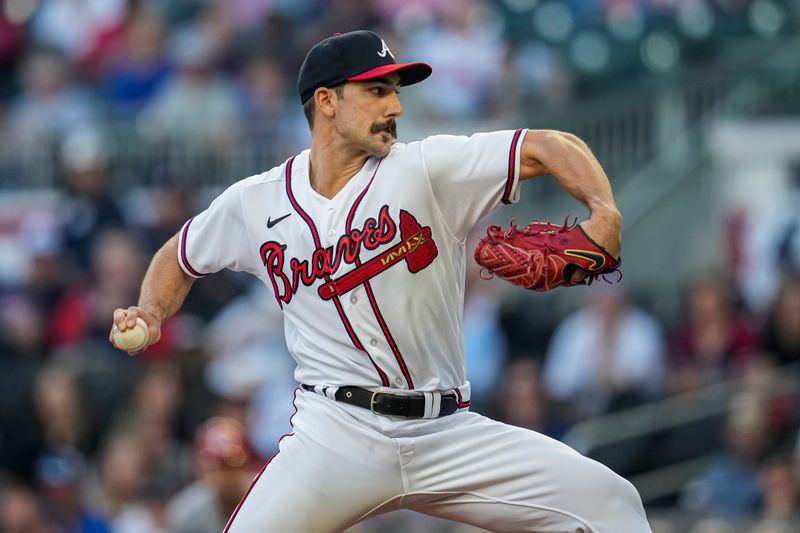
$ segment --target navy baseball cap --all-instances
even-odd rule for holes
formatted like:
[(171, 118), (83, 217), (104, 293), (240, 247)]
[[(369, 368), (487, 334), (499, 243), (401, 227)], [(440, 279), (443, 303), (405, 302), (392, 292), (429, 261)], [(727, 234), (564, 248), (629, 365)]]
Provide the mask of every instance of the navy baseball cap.
[(305, 103), (319, 87), (332, 87), (346, 81), (357, 81), (374, 79), (395, 72), (400, 76), (402, 85), (407, 86), (425, 80), (433, 70), (428, 64), (419, 62), (411, 63), (397, 63), (392, 53), (382, 39), (372, 31), (359, 30), (329, 37), (315, 45), (308, 53), (301, 67), (298, 80), (298, 89), (301, 101)]

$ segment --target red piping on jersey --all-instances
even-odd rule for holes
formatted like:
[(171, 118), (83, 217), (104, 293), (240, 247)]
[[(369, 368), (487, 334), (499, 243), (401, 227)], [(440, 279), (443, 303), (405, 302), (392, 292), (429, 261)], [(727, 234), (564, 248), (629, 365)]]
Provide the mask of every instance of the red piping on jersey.
[[(364, 285), (369, 302), (384, 335), (396, 359), (410, 390), (414, 389), (413, 382), (406, 364), (392, 335), (379, 309), (373, 292), (370, 284), (367, 280)], [(356, 199), (351, 208), (346, 221), (345, 231), (349, 233), (351, 230), (351, 225), (356, 211), (361, 201), (366, 194), (374, 180), (383, 158), (381, 158), (378, 162), (371, 178), (366, 187)], [(360, 260), (357, 256), (354, 262), (356, 268), (362, 264)]]
[[(278, 454), (279, 450), (269, 458), (259, 472), (254, 478), (250, 485), (230, 517), (222, 533), (227, 533), (244, 502), (249, 495), (255, 485), (263, 474), (267, 467)], [(292, 403), (294, 408), (294, 411), (289, 420), (290, 425), (292, 428), (292, 432), (284, 435), (279, 438), (278, 445), (285, 438), (294, 434), (293, 419), (297, 413), (296, 400), (297, 394), (301, 387), (295, 389)]]
[[(414, 389), (413, 382), (406, 364), (391, 334), (379, 309), (369, 282), (365, 282), (365, 289), (372, 308), (378, 320), (382, 330), (398, 362), (410, 390)], [(360, 261), (356, 259), (356, 266), (360, 266)]]
[(462, 396), (460, 389), (458, 387), (454, 389), (456, 393), (458, 398), (458, 407), (461, 408), (469, 407), (471, 405), (471, 401), (464, 402)]
[(502, 202), (505, 204), (511, 204), (510, 196), (512, 191), (515, 173), (516, 161), (517, 144), (522, 131), (521, 129), (517, 129), (513, 137), (509, 153), (508, 171), (507, 180), (505, 186), (504, 193), (502, 197)]
[(188, 232), (189, 226), (195, 217), (190, 218), (184, 226), (182, 233), (181, 242), (181, 247), (180, 251), (181, 255), (181, 259), (184, 265), (189, 272), (194, 276), (200, 278), (208, 275), (200, 273), (193, 268), (190, 264), (187, 257), (186, 252), (186, 243)]
[[(304, 211), (296, 200), (293, 194), (291, 184), (291, 179), (292, 167), (295, 156), (287, 160), (285, 172), (286, 191), (290, 202), (295, 210), (308, 225), (313, 237), (316, 249), (322, 249), (321, 242), (315, 224), (308, 214)], [(389, 386), (389, 380), (385, 373), (377, 364), (358, 338), (345, 314), (338, 296), (333, 298), (333, 301), (340, 318), (351, 340), (356, 348), (366, 353), (370, 361), (379, 375), (382, 383), (385, 387)], [(324, 278), (326, 282), (330, 282), (330, 275), (326, 274)]]

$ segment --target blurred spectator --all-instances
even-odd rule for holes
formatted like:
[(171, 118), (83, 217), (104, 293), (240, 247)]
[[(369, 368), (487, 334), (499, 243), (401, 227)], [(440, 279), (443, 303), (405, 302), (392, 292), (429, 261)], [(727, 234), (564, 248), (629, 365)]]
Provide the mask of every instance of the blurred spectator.
[(753, 529), (752, 533), (776, 533), (796, 531), (800, 528), (800, 479), (796, 478), (792, 457), (776, 456), (765, 462), (759, 473), (759, 483), (763, 497), (760, 520)]
[(724, 280), (710, 276), (696, 278), (689, 286), (683, 321), (673, 335), (671, 343), (671, 389), (675, 392), (687, 391), (739, 375), (758, 349), (759, 341), (755, 327), (738, 306), (731, 286)]
[(578, 419), (633, 405), (660, 395), (665, 376), (664, 343), (660, 325), (654, 317), (632, 304), (623, 288), (617, 285), (600, 285), (591, 287), (586, 307), (561, 321), (556, 328), (547, 352), (543, 373), (545, 386), (554, 399), (567, 402), (573, 407)]
[(776, 364), (781, 365), (800, 362), (800, 273), (785, 277), (769, 311), (763, 334), (763, 348)]
[(160, 533), (164, 531), (162, 522), (159, 518), (158, 503), (151, 500), (152, 496), (143, 493), (145, 480), (146, 460), (142, 437), (130, 429), (123, 428), (110, 433), (101, 452), (98, 476), (89, 488), (90, 493), (89, 500), (94, 502), (99, 508), (104, 510), (111, 521), (112, 528), (115, 533), (139, 533), (145, 531), (152, 533)]
[(124, 46), (119, 55), (110, 62), (104, 77), (104, 93), (114, 114), (122, 118), (133, 118), (169, 78), (171, 70), (168, 64), (165, 51), (166, 31), (162, 18), (156, 10), (144, 8), (136, 11), (126, 28), (124, 38)]
[[(298, 31), (289, 15), (279, 11), (272, 11), (261, 20), (259, 31), (250, 38), (252, 42), (247, 43), (250, 50), (262, 57), (272, 58), (280, 64), (281, 70), (290, 77), (287, 90), (294, 94), (294, 82), (300, 66), (307, 50), (306, 44), (303, 40), (304, 31)], [(286, 2), (290, 5), (299, 5), (303, 3), (299, 2)]]
[(227, 0), (221, 3), (220, 8), (225, 9), (232, 22), (238, 30), (243, 31), (251, 30), (259, 24), (270, 12), (273, 8), (272, 4), (277, 3), (270, 0)]
[(725, 430), (724, 438), (725, 448), (713, 461), (693, 487), (695, 493), (690, 496), (690, 505), (708, 516), (723, 519), (730, 522), (755, 516), (761, 504), (761, 491), (758, 480), (759, 463), (762, 459), (771, 438), (768, 417), (763, 400), (757, 394), (743, 393), (733, 399)]
[(554, 438), (560, 438), (566, 428), (555, 419), (552, 412), (552, 407), (546, 394), (541, 378), (541, 367), (536, 359), (525, 357), (520, 357), (511, 361), (504, 371), (503, 378), (497, 389), (496, 400), (499, 419), (506, 423), (533, 430)]
[(50, 521), (58, 526), (60, 531), (80, 533), (111, 533), (111, 528), (104, 518), (86, 508), (83, 500), (81, 491), (84, 469), (82, 457), (73, 451), (67, 450), (62, 450), (57, 453), (44, 454), (37, 462), (36, 475), (36, 483), (43, 495), (46, 503), (46, 511)]
[[(67, 291), (54, 312), (52, 337), (57, 345), (69, 345), (88, 339), (106, 342), (108, 335), (108, 317), (113, 315), (114, 309), (127, 306), (138, 297), (139, 286), (146, 266), (146, 260), (141, 242), (133, 234), (118, 230), (109, 230), (99, 237), (92, 251), (91, 281), (83, 279), (73, 284)], [(160, 346), (163, 350), (170, 342), (170, 332), (166, 329), (162, 336), (164, 340)], [(153, 355), (159, 353), (157, 348)]]
[(218, 533), (224, 529), (229, 516), (233, 513), (252, 480), (254, 473), (251, 453), (244, 426), (238, 421), (223, 417), (212, 417), (198, 429), (195, 439), (195, 449), (197, 480), (177, 494), (170, 502), (167, 509), (167, 517), (170, 533)]
[(508, 98), (509, 94), (501, 94), (500, 87), (505, 74), (507, 46), (502, 37), (501, 26), (492, 23), (487, 12), (490, 8), (488, 4), (475, 0), (458, 0), (447, 3), (440, 24), (432, 24), (410, 36), (407, 45), (407, 56), (425, 57), (427, 62), (435, 66), (433, 74), (425, 85), (414, 90), (414, 97), (422, 99), (424, 107), (421, 111), (434, 117), (469, 119), (488, 117), (501, 98)]
[(144, 476), (143, 489), (147, 494), (167, 496), (175, 492), (190, 479), (191, 469), (191, 458), (188, 450), (179, 439), (180, 427), (180, 411), (183, 388), (177, 366), (166, 362), (154, 362), (149, 365), (145, 373), (135, 386), (131, 403), (132, 410), (128, 415), (120, 414), (118, 418), (128, 418), (140, 437), (144, 460)]
[(246, 63), (243, 68), (241, 75), (244, 85), (244, 104), (245, 114), (248, 118), (246, 126), (248, 138), (255, 148), (255, 159), (259, 168), (274, 155), (274, 146), (282, 141), (282, 132), (291, 131), (291, 124), (287, 123), (286, 110), (287, 100), (286, 87), (290, 84), (276, 61), (262, 58), (255, 58)]
[(42, 450), (56, 451), (64, 449), (73, 449), (88, 453), (92, 444), (92, 421), (90, 413), (91, 405), (83, 398), (75, 372), (60, 364), (54, 363), (43, 368), (37, 376), (33, 391), (33, 401), (42, 436)]
[(47, 353), (47, 318), (42, 309), (35, 305), (34, 301), (25, 294), (17, 293), (0, 298), (0, 349), (4, 356), (22, 365), (26, 359), (31, 362), (43, 360)]
[(24, 293), (24, 298), (30, 301), (30, 305), (41, 315), (43, 321), (37, 334), (45, 338), (50, 329), (49, 324), (53, 309), (61, 297), (73, 272), (68, 267), (65, 254), (64, 231), (61, 220), (55, 211), (32, 211), (22, 219), (17, 234), (20, 249), (27, 255), (28, 262), (21, 288)]
[(61, 147), (61, 160), (66, 196), (60, 207), (63, 220), (66, 246), (76, 267), (83, 271), (89, 267), (92, 250), (99, 235), (110, 228), (124, 227), (124, 220), (116, 200), (111, 194), (108, 155), (108, 149), (98, 130), (90, 129), (78, 129), (69, 133)]
[(7, 533), (57, 533), (55, 526), (49, 523), (43, 512), (41, 503), (34, 492), (20, 485), (0, 486), (0, 531)]
[(785, 193), (787, 202), (785, 208), (779, 216), (781, 224), (775, 244), (776, 267), (783, 273), (789, 273), (800, 269), (800, 209), (798, 205), (800, 198), (800, 161), (796, 160), (789, 164), (787, 184)]
[(13, 73), (23, 49), (25, 33), (22, 25), (12, 22), (7, 16), (6, 9), (0, 12), (0, 101), (6, 100), (13, 92), (14, 88), (11, 82), (13, 79)]
[(573, 93), (572, 80), (568, 69), (551, 48), (538, 41), (531, 41), (514, 48), (512, 52), (510, 70), (508, 78), (517, 85), (518, 90), (531, 102), (528, 108), (537, 111), (541, 109), (565, 108), (572, 100)]
[(205, 2), (202, 10), (196, 18), (196, 30), (202, 33), (204, 40), (210, 45), (211, 55), (215, 60), (216, 67), (224, 72), (233, 73), (237, 68), (241, 59), (241, 52), (237, 38), (237, 30), (228, 5), (229, 0), (211, 0)]
[(294, 410), (291, 399), (293, 390), (297, 385), (294, 376), (294, 362), (286, 347), (281, 311), (260, 283), (250, 282), (245, 292), (225, 305), (207, 325), (202, 343), (210, 357), (206, 370), (206, 381), (210, 390), (226, 403), (228, 410), (244, 405), (239, 416), (230, 411), (226, 413), (246, 423), (253, 445), (264, 456), (275, 454), (280, 437), (291, 432), (289, 420)]
[(48, 155), (48, 148), (67, 134), (77, 128), (94, 126), (98, 121), (97, 110), (90, 94), (78, 88), (70, 79), (70, 68), (64, 57), (54, 50), (44, 49), (28, 53), (20, 72), (22, 91), (13, 101), (9, 111), (9, 126), (8, 137), (18, 146), (28, 149), (36, 149), (39, 156)]
[[(319, 19), (313, 35), (310, 35), (316, 42), (337, 32), (344, 32), (366, 28), (376, 29), (381, 27), (381, 20), (377, 11), (374, 0), (329, 0), (323, 3), (318, 3), (319, 8), (324, 6), (325, 15)], [(387, 31), (380, 29), (380, 35), (387, 35)]]
[(792, 160), (787, 166), (782, 190), (772, 203), (761, 208), (746, 205), (730, 213), (728, 217), (728, 231), (731, 242), (731, 254), (738, 260), (736, 264), (737, 281), (749, 307), (756, 311), (765, 313), (777, 294), (782, 278), (800, 272), (800, 161)]
[(94, 49), (95, 43), (105, 33), (120, 24), (126, 13), (127, 0), (49, 0), (42, 2), (32, 24), (32, 35), (36, 44), (56, 47), (73, 61), (80, 61)]
[(294, 363), (287, 350), (284, 335), (282, 315), (273, 298), (264, 291), (262, 284), (250, 282), (245, 292), (225, 305), (207, 325), (202, 343), (211, 359), (207, 368), (207, 381), (212, 391), (219, 396), (230, 398), (249, 398), (262, 386), (267, 384), (284, 387), (288, 381), (293, 389), (296, 384), (293, 379)]
[(164, 180), (150, 189), (146, 197), (146, 204), (137, 210), (142, 219), (136, 222), (142, 226), (143, 235), (147, 245), (148, 255), (154, 254), (164, 243), (181, 229), (184, 223), (192, 217), (195, 211), (194, 202), (195, 198), (189, 186), (173, 181), (170, 176), (165, 176)]
[(44, 336), (41, 318), (37, 318), (26, 300), (14, 301), (13, 297), (0, 302), (0, 392), (0, 437), (0, 472), (6, 471), (14, 474), (22, 479), (30, 479), (41, 442), (41, 432), (34, 419), (33, 394), (31, 393), (40, 363), (39, 358), (45, 356), (40, 350), (41, 340)]
[(218, 72), (216, 51), (210, 37), (193, 26), (178, 33), (171, 46), (173, 59), (178, 69), (175, 75), (158, 92), (139, 116), (139, 122), (144, 134), (155, 142), (169, 142), (195, 150), (198, 158), (208, 150), (213, 154), (233, 146), (241, 128), (241, 98), (236, 84)]

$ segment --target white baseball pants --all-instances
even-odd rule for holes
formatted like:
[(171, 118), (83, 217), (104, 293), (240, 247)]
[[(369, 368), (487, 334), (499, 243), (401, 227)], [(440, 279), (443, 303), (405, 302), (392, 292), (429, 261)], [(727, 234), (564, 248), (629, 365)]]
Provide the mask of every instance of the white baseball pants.
[(295, 394), (294, 433), (281, 440), (278, 452), (257, 477), (225, 530), (230, 533), (321, 533), (341, 531), (369, 517), (403, 508), (466, 523), (497, 532), (575, 533), (647, 533), (651, 532), (636, 488), (601, 464), (582, 456), (564, 444), (530, 430), (510, 426), (464, 410), (439, 419), (412, 420), (375, 415), (365, 409), (336, 402), (318, 394), (298, 389)]

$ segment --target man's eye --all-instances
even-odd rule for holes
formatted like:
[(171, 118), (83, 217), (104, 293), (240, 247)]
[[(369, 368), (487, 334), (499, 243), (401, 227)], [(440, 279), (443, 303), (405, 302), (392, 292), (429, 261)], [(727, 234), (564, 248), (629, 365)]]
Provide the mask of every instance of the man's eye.
[(371, 89), (371, 92), (376, 95), (379, 96), (384, 94), (384, 92), (383, 88), (377, 87)]

